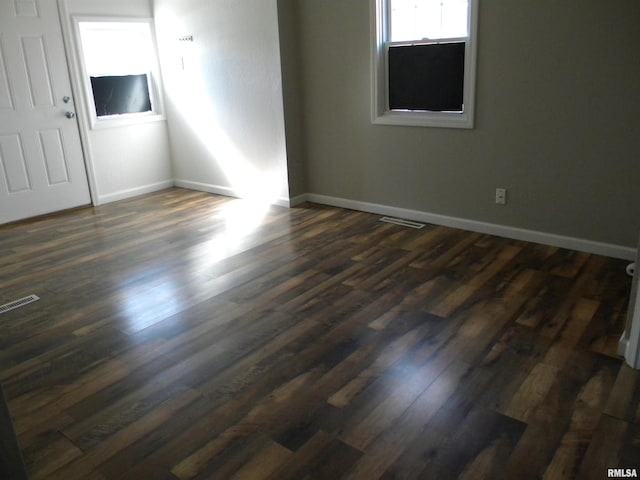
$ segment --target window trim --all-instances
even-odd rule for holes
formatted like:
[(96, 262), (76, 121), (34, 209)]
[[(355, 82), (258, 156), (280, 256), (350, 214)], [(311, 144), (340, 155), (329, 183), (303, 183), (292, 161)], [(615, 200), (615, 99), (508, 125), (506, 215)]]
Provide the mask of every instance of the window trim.
[[(78, 61), (81, 77), (81, 85), (86, 103), (87, 116), (91, 130), (116, 127), (162, 121), (166, 120), (158, 53), (153, 19), (148, 17), (124, 17), (102, 16), (73, 16), (73, 28), (78, 56)], [(99, 117), (97, 115), (89, 73), (87, 71), (84, 55), (80, 26), (82, 22), (93, 23), (144, 24), (148, 25), (154, 53), (154, 57), (151, 62), (151, 68), (148, 80), (149, 92), (152, 105), (152, 111)]]
[[(466, 48), (465, 62), (464, 99), (464, 112), (425, 112), (391, 111), (388, 107), (388, 89), (387, 52), (389, 41), (389, 0), (371, 0), (371, 23), (372, 111), (372, 123), (379, 125), (392, 125), (455, 128), (465, 128), (470, 129), (474, 127), (475, 93), (477, 46), (478, 0), (469, 0), (468, 30), (470, 35), (465, 38)], [(395, 43), (409, 44), (412, 42), (396, 42)]]

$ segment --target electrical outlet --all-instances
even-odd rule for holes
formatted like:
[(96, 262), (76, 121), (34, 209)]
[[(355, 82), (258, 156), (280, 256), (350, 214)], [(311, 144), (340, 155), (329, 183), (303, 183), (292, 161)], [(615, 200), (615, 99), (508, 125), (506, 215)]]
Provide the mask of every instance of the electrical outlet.
[(506, 196), (508, 191), (504, 188), (496, 188), (495, 195), (495, 203), (499, 205), (506, 205), (507, 201)]

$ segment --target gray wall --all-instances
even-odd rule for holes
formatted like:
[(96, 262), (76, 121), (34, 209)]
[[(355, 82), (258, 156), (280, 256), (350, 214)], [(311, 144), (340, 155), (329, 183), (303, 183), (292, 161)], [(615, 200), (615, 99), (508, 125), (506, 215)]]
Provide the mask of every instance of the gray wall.
[[(480, 6), (475, 129), (467, 130), (372, 125), (370, 119), (370, 0), (299, 0), (298, 23), (307, 191), (338, 198), (375, 203), (631, 247), (635, 247), (640, 224), (640, 57), (637, 50), (640, 45), (640, 3), (635, 0), (518, 0), (482, 0)], [(493, 199), (496, 186), (509, 188), (508, 206), (496, 206)]]
[(302, 195), (307, 192), (306, 186), (303, 133), (304, 109), (300, 67), (301, 63), (301, 54), (299, 46), (300, 32), (298, 18), (298, 0), (277, 0), (278, 16), (284, 111), (286, 135), (287, 164), (290, 198)]

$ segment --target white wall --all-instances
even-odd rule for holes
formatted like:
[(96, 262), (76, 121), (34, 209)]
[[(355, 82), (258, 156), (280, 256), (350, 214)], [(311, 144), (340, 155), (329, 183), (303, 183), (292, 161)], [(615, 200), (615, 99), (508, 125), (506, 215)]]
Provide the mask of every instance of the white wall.
[[(239, 197), (257, 197), (270, 203), (289, 204), (289, 196), (277, 6), (277, 0), (154, 0), (154, 11), (163, 75), (174, 170), (177, 185)], [(179, 37), (193, 35), (193, 42), (179, 42)]]
[(85, 140), (85, 152), (94, 202), (99, 204), (117, 200), (172, 186), (173, 181), (167, 125), (164, 121), (93, 130), (89, 128), (88, 113), (79, 85), (77, 58), (78, 53), (72, 40), (71, 18), (75, 15), (108, 16), (153, 17), (153, 10), (151, 0), (63, 0), (63, 12), (67, 15), (63, 20), (63, 27), (66, 31), (68, 47), (71, 51), (72, 74), (76, 77), (74, 82), (76, 107), (82, 132)]

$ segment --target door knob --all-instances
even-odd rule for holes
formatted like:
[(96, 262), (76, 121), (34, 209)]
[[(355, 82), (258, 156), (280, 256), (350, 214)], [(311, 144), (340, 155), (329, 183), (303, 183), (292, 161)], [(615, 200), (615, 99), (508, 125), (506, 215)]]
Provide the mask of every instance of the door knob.
[(75, 113), (71, 111), (67, 111), (65, 114), (66, 117), (70, 119), (71, 119), (75, 118), (76, 114)]

